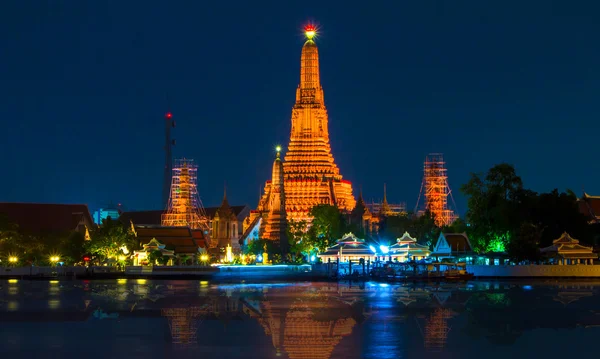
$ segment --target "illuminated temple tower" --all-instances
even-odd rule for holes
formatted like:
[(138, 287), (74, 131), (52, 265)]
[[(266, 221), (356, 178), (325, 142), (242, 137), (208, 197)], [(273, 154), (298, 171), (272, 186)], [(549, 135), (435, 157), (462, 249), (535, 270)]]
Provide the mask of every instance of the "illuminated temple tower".
[(318, 49), (313, 39), (316, 33), (314, 25), (307, 25), (305, 29), (307, 40), (302, 48), (301, 59), (300, 83), (296, 91), (296, 101), (292, 111), (291, 135), (283, 166), (285, 183), (286, 207), (288, 219), (299, 220), (308, 219), (308, 211), (314, 206), (320, 204), (336, 204), (341, 210), (350, 211), (354, 208), (356, 202), (352, 193), (352, 187), (349, 181), (343, 180), (338, 167), (334, 162), (329, 141), (328, 122), (328, 116), (324, 101), (324, 94), (320, 82)]
[[(356, 202), (352, 193), (352, 187), (350, 182), (342, 179), (339, 169), (334, 162), (329, 141), (327, 110), (324, 103), (324, 94), (320, 82), (318, 49), (313, 39), (316, 33), (314, 25), (309, 25), (304, 28), (307, 39), (302, 49), (301, 58), (300, 83), (296, 91), (296, 102), (292, 109), (290, 142), (283, 162), (284, 182), (285, 210), (288, 220), (308, 220), (308, 212), (314, 206), (320, 204), (326, 204), (337, 205), (342, 211), (351, 211), (354, 207)], [(257, 216), (266, 217), (269, 210), (268, 206), (272, 183), (267, 181), (265, 191), (261, 199), (263, 206), (259, 205), (258, 212), (249, 218), (246, 228), (252, 223), (257, 224)]]
[(162, 226), (187, 227), (194, 229), (199, 229), (208, 230), (208, 222), (202, 204), (198, 195), (197, 186), (197, 166), (192, 159), (182, 159), (175, 162), (172, 172), (171, 190), (169, 204), (166, 213), (162, 215)]
[(287, 248), (287, 232), (286, 199), (284, 189), (284, 174), (283, 165), (280, 156), (281, 147), (277, 147), (277, 153), (276, 158), (273, 164), (272, 177), (266, 197), (267, 202), (263, 202), (259, 203), (259, 208), (267, 213), (264, 224), (263, 237), (275, 241), (279, 241), (283, 249)]
[(439, 227), (450, 225), (457, 217), (453, 210), (449, 209), (448, 204), (448, 197), (452, 195), (448, 183), (447, 171), (442, 153), (433, 153), (426, 156), (424, 164), (424, 173), (421, 191), (417, 205), (418, 206), (421, 194), (424, 196), (424, 207), (422, 211), (429, 210), (435, 219), (435, 224)]

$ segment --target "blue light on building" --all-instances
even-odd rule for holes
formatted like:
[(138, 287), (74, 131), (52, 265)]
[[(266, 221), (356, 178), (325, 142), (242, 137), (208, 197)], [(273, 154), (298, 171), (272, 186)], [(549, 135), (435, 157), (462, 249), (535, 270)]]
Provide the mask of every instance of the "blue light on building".
[(115, 220), (119, 218), (119, 211), (116, 209), (105, 209), (99, 208), (101, 209), (96, 210), (93, 215), (93, 221), (99, 225), (103, 223), (101, 222), (107, 218), (107, 217), (111, 217), (111, 219)]

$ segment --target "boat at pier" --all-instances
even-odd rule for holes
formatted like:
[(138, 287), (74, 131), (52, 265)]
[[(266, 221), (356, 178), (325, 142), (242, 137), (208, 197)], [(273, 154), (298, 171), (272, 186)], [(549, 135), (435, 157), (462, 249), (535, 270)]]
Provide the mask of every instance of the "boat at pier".
[(466, 269), (466, 263), (427, 263), (409, 262), (399, 263), (390, 262), (374, 267), (371, 275), (374, 279), (392, 282), (407, 282), (424, 281), (428, 282), (447, 281), (466, 281), (472, 279), (474, 275), (473, 273), (468, 273)]

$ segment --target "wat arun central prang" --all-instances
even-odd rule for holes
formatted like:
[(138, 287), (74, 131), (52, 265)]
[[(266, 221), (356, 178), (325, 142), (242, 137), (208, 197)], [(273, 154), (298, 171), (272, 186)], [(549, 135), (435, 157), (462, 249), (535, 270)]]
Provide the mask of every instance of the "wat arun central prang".
[[(269, 220), (273, 215), (274, 201), (284, 201), (285, 214), (288, 221), (310, 220), (308, 213), (312, 207), (320, 204), (337, 205), (341, 211), (351, 211), (357, 203), (353, 195), (351, 182), (343, 179), (331, 153), (328, 128), (328, 116), (324, 101), (324, 94), (320, 81), (319, 58), (318, 49), (314, 40), (316, 30), (313, 25), (306, 25), (305, 30), (306, 38), (301, 55), (300, 83), (296, 91), (296, 101), (292, 111), (290, 139), (283, 163), (284, 196), (277, 195), (273, 179), (266, 182), (257, 210), (253, 211), (247, 222), (248, 227), (256, 225), (262, 220), (261, 228), (269, 226)], [(280, 238), (266, 238), (262, 233), (261, 238), (272, 239)]]

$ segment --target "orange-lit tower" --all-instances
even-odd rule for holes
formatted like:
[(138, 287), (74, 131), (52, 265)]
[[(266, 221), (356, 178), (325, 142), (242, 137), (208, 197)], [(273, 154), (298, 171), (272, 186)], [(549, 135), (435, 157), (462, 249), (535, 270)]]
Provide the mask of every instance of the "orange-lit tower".
[(342, 179), (339, 169), (334, 162), (329, 141), (328, 122), (328, 116), (324, 101), (324, 93), (320, 83), (319, 62), (318, 48), (313, 40), (316, 34), (316, 29), (314, 25), (307, 25), (304, 30), (307, 39), (302, 49), (301, 56), (300, 83), (296, 91), (296, 101), (292, 111), (290, 140), (283, 164), (284, 174), (284, 185), (287, 217), (291, 220), (307, 220), (309, 210), (314, 206), (320, 204), (335, 204), (342, 210), (351, 211), (356, 203), (350, 182)]
[[(422, 194), (424, 197), (424, 210), (429, 210), (435, 218), (435, 222), (438, 227), (450, 225), (456, 218), (455, 212), (448, 208), (448, 197), (452, 195), (448, 183), (447, 176), (447, 172), (442, 154), (438, 153), (433, 153), (426, 156), (424, 164), (424, 175), (419, 198)], [(416, 202), (418, 207), (419, 201)]]
[(276, 158), (273, 164), (272, 177), (270, 188), (268, 208), (268, 214), (265, 220), (263, 235), (263, 238), (279, 242), (281, 248), (284, 252), (287, 251), (287, 246), (288, 242), (287, 237), (287, 218), (285, 209), (286, 203), (284, 188), (284, 180), (283, 165), (280, 156), (281, 149), (278, 145), (276, 149), (277, 153)]
[(197, 166), (192, 159), (180, 159), (175, 161), (172, 172), (171, 192), (167, 212), (162, 215), (162, 226), (189, 227), (192, 229), (201, 229), (208, 234), (208, 221), (197, 191)]

